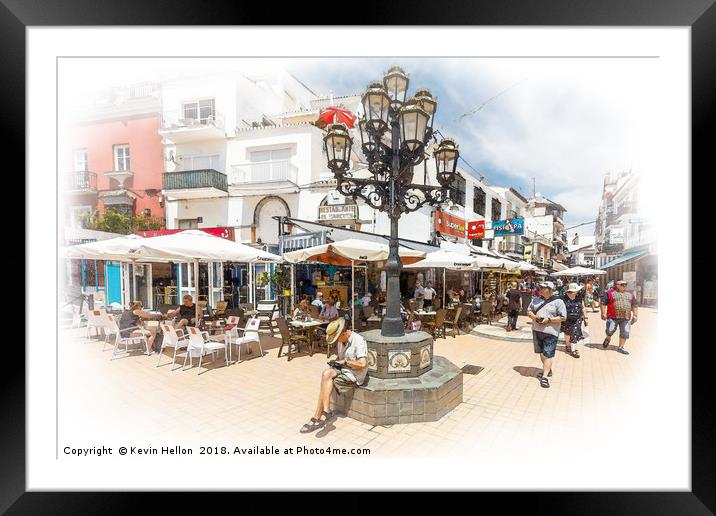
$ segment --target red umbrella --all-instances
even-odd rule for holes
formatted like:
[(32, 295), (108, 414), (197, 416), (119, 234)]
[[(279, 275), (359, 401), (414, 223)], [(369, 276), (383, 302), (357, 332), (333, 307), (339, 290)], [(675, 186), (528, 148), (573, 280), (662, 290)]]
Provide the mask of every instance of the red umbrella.
[(321, 128), (323, 128), (329, 124), (338, 123), (344, 123), (347, 127), (352, 128), (357, 118), (352, 112), (346, 109), (335, 107), (328, 107), (328, 108), (321, 110), (316, 125)]

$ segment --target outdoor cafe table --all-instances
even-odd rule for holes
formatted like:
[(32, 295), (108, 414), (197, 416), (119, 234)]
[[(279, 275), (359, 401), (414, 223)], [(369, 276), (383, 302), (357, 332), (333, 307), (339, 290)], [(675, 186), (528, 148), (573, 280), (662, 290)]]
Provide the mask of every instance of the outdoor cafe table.
[[(315, 333), (316, 328), (323, 325), (327, 325), (330, 321), (316, 319), (309, 321), (305, 321), (295, 320), (289, 321), (289, 324), (294, 327), (304, 329), (306, 330), (309, 342), (310, 352), (310, 356), (314, 355), (313, 354), (313, 345)], [(327, 346), (329, 351), (331, 346)]]

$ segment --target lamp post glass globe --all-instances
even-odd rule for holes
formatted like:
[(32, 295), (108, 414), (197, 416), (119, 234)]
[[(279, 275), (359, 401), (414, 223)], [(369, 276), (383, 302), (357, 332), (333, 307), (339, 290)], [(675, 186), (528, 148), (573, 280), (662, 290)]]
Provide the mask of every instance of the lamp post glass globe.
[(434, 153), (434, 157), (436, 161), (436, 171), (438, 182), (444, 187), (449, 187), (453, 180), (456, 174), (456, 168), (459, 155), (458, 146), (453, 139), (445, 138), (440, 143)]
[(399, 112), (402, 143), (406, 147), (412, 152), (414, 152), (424, 145), (427, 125), (430, 115), (416, 103), (409, 103), (402, 107)]
[(324, 138), (324, 146), (327, 156), (329, 168), (334, 171), (348, 171), (350, 164), (350, 152), (352, 145), (352, 140), (346, 127), (342, 124), (333, 124), (328, 128), (328, 132)]
[(362, 102), (367, 123), (371, 125), (373, 130), (380, 132), (388, 128), (390, 99), (383, 85), (379, 82), (375, 81), (369, 85), (368, 89), (362, 98)]
[(409, 81), (409, 77), (401, 67), (397, 66), (392, 66), (384, 76), (384, 82), (385, 88), (390, 98), (392, 107), (396, 109), (405, 102)]

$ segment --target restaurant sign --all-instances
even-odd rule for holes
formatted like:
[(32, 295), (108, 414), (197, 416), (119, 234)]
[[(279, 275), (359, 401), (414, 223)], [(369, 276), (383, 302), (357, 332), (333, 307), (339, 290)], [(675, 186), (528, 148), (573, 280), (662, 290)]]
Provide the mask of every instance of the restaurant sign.
[(472, 221), (468, 223), (468, 239), (481, 239), (485, 238), (485, 220), (479, 221)]
[(441, 211), (435, 211), (435, 231), (440, 233), (447, 234), (461, 238), (465, 238), (466, 225), (464, 220)]
[[(213, 228), (195, 228), (201, 231), (229, 240), (234, 240), (234, 228), (228, 227), (215, 227)], [(168, 230), (154, 230), (138, 231), (134, 234), (144, 237), (151, 237), (168, 235), (184, 231), (184, 229), (174, 229)]]
[(354, 220), (358, 218), (358, 206), (354, 204), (338, 204), (336, 205), (331, 205), (319, 206), (319, 221), (335, 221)]
[(521, 218), (516, 218), (492, 221), (492, 227), (495, 237), (515, 235), (522, 235), (524, 231), (524, 218), (520, 217)]

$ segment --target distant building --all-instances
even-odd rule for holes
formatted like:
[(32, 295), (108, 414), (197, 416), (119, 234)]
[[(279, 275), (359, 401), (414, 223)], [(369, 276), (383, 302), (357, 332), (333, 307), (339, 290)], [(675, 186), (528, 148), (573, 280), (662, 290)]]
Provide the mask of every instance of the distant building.
[[(561, 205), (543, 196), (539, 192), (527, 201), (525, 223), (527, 236), (538, 242), (539, 249), (545, 253), (550, 252), (545, 260), (544, 266), (557, 270), (564, 268), (564, 262), (568, 253), (567, 244), (567, 234), (564, 224), (564, 215), (567, 210)], [(561, 262), (556, 268), (554, 262)], [(538, 254), (533, 250), (533, 255)]]
[(595, 267), (608, 271), (605, 280), (609, 283), (625, 278), (629, 283), (630, 288), (634, 290), (639, 301), (645, 304), (655, 304), (657, 299), (657, 264), (655, 232), (652, 223), (641, 215), (639, 189), (640, 175), (629, 170), (606, 175), (604, 179), (602, 198), (595, 228)]

